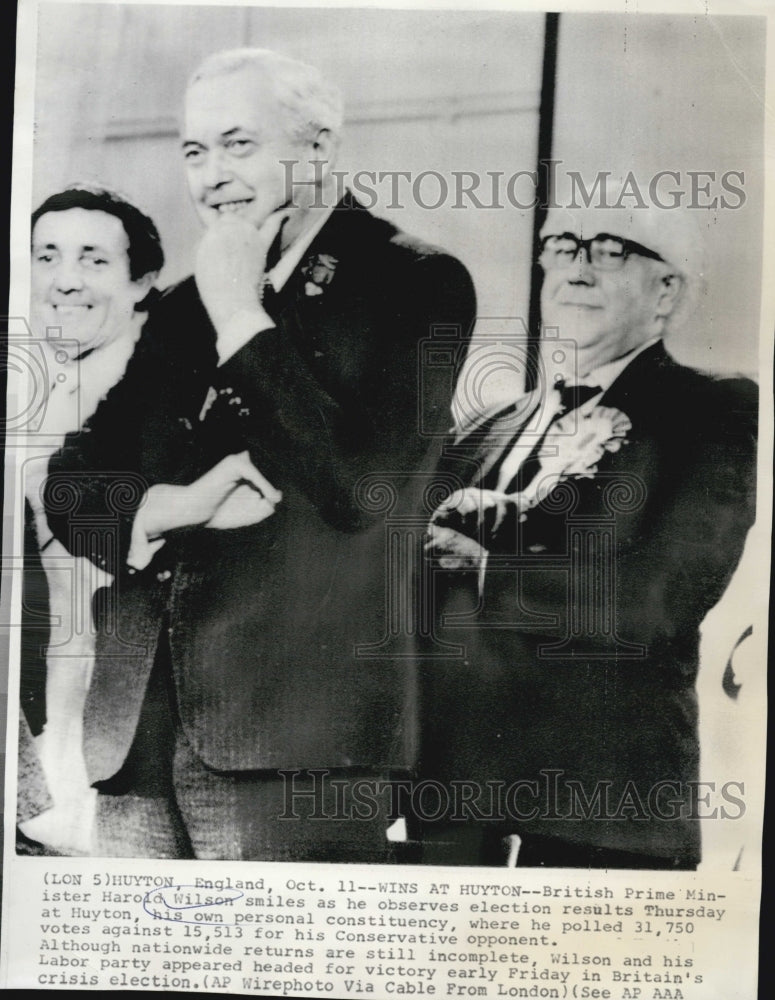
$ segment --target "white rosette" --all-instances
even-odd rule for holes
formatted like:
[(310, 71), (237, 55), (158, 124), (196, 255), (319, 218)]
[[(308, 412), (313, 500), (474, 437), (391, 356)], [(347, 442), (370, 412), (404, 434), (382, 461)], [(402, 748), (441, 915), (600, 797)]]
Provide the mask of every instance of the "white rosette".
[(628, 417), (618, 409), (596, 405), (587, 415), (577, 410), (563, 416), (554, 423), (545, 437), (538, 455), (540, 470), (521, 495), (526, 509), (534, 506), (551, 493), (557, 484), (567, 478), (594, 478), (599, 462), (605, 453), (618, 451), (626, 441), (626, 436), (632, 426)]

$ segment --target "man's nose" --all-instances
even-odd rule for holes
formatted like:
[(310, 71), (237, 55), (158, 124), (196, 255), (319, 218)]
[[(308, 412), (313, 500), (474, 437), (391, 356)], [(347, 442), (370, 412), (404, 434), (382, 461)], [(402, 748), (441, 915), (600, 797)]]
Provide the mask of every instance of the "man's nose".
[(231, 174), (228, 165), (225, 161), (224, 152), (218, 148), (210, 150), (206, 157), (201, 176), (202, 180), (206, 187), (214, 189), (231, 179)]
[(570, 266), (570, 270), (569, 281), (574, 283), (595, 284), (595, 271), (591, 263), (590, 252), (590, 248), (586, 246), (579, 246), (578, 250), (575, 257)]

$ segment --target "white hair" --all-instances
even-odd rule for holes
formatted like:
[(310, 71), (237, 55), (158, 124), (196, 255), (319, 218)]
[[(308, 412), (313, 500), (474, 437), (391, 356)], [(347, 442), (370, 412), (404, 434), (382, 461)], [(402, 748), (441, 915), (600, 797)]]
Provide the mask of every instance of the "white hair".
[(301, 143), (313, 141), (321, 130), (327, 130), (338, 138), (342, 132), (343, 106), (339, 89), (327, 82), (316, 68), (271, 50), (256, 48), (240, 48), (218, 52), (207, 57), (190, 78), (188, 87), (201, 80), (232, 74), (245, 69), (253, 70), (257, 77), (262, 77), (271, 90), (284, 119), (286, 132), (289, 137)]

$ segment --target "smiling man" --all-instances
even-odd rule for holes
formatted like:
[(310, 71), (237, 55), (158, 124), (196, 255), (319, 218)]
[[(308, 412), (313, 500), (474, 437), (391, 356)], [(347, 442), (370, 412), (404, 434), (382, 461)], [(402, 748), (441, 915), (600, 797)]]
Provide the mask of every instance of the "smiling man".
[(425, 673), (422, 775), (448, 783), (451, 804), (465, 786), (468, 807), (428, 827), (425, 861), (567, 867), (694, 868), (700, 857), (699, 817), (710, 812), (698, 786), (697, 673), (700, 623), (725, 591), (755, 515), (756, 386), (745, 378), (716, 378), (677, 364), (661, 342), (670, 320), (689, 309), (703, 269), (699, 230), (681, 212), (623, 209), (550, 211), (540, 234), (542, 338), (538, 388), (524, 401), (490, 417), (469, 439), (456, 441), (456, 453), (477, 470), (469, 486), (442, 504), (433, 519), (429, 552), (447, 572), (437, 610), (440, 617), (458, 616), (447, 637), (465, 645), (465, 662), (436, 664)]
[[(209, 227), (217, 218), (235, 214), (259, 229), (277, 209), (294, 207), (284, 240), (286, 247), (311, 224), (309, 217), (318, 207), (327, 215), (333, 205), (328, 198), (332, 183), (330, 172), (333, 167), (342, 129), (342, 105), (338, 92), (313, 69), (273, 53), (260, 59), (247, 52), (219, 54), (209, 59), (193, 76), (186, 97), (182, 147), (191, 196), (202, 223)], [(294, 86), (304, 91), (304, 108), (300, 106)]]
[[(583, 233), (596, 233), (584, 239), (576, 233), (581, 227), (578, 219), (562, 219), (558, 212), (543, 227), (542, 249), (539, 260), (544, 271), (541, 299), (542, 325), (572, 337), (575, 347), (574, 372), (587, 377), (600, 366), (622, 359), (632, 360), (630, 353), (659, 338), (665, 323), (682, 291), (683, 278), (659, 254), (637, 242), (613, 235), (601, 228), (612, 221), (601, 212), (604, 218), (590, 216), (583, 225)], [(551, 350), (551, 342), (545, 341), (543, 345)]]
[[(349, 194), (335, 205), (330, 192), (343, 115), (339, 95), (313, 68), (263, 50), (240, 50), (212, 55), (194, 74), (186, 95), (182, 150), (189, 191), (203, 226), (194, 275), (166, 293), (155, 307), (125, 379), (106, 399), (80, 438), (72, 437), (51, 464), (48, 511), (55, 532), (115, 575), (116, 621), (105, 620), (85, 716), (85, 751), (91, 777), (99, 789), (97, 854), (275, 860), (390, 861), (388, 801), (354, 803), (354, 782), (379, 780), (415, 761), (415, 681), (410, 635), (391, 636), (385, 593), (388, 579), (411, 601), (411, 564), (386, 562), (385, 514), (422, 526), (422, 493), (437, 462), (438, 436), (449, 425), (450, 372), (439, 367), (420, 375), (421, 344), (442, 326), (461, 356), (475, 316), (471, 279), (459, 261), (370, 215)], [(112, 538), (78, 537), (76, 521), (56, 498), (61, 483), (77, 484), (77, 519), (114, 517)]]

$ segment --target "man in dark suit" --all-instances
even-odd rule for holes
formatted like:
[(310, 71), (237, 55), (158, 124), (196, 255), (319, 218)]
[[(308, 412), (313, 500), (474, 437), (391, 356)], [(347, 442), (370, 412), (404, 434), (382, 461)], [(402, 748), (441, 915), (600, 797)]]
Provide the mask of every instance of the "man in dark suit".
[(416, 710), (411, 628), (394, 628), (387, 584), (412, 592), (412, 531), (402, 530), (407, 562), (398, 565), (387, 551), (386, 519), (424, 524), (423, 494), (438, 458), (438, 441), (449, 421), (451, 369), (420, 368), (425, 340), (462, 359), (476, 308), (471, 280), (461, 263), (368, 214), (349, 194), (336, 203), (332, 174), (343, 116), (338, 96), (312, 68), (261, 49), (212, 55), (195, 74), (187, 91), (183, 145), (190, 192), (206, 229), (197, 253), (195, 275), (167, 292), (153, 310), (123, 382), (107, 397), (81, 436), (70, 438), (49, 469), (48, 512), (53, 531), (116, 576), (112, 599), (103, 603), (97, 664), (85, 712), (85, 756), (99, 795), (97, 853), (139, 856), (283, 860), (389, 861), (390, 797), (363, 791), (414, 762)]
[(661, 211), (593, 210), (550, 213), (542, 230), (542, 341), (537, 389), (492, 415), (449, 449), (448, 457), (462, 484), (433, 517), (429, 550), (434, 565), (441, 636), (464, 647), (463, 657), (436, 661), (424, 676), (422, 777), (445, 784), (447, 810), (426, 828), (426, 863), (547, 865), (562, 867), (695, 868), (700, 856), (699, 818), (720, 810), (738, 816), (740, 807), (724, 800), (721, 790), (699, 785), (696, 680), (700, 623), (726, 589), (754, 517), (756, 386), (747, 379), (711, 377), (680, 365), (666, 352), (661, 339), (667, 320), (689, 303), (701, 249), (686, 217)]

